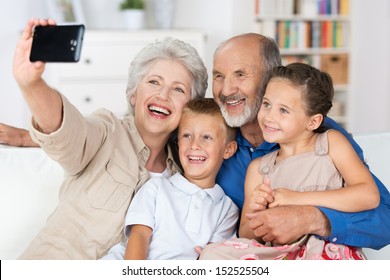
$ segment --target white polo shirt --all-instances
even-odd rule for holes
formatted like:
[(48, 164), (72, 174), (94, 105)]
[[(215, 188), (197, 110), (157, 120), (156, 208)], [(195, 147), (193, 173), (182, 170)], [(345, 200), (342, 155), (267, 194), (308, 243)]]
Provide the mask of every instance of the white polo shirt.
[[(133, 199), (128, 210), (125, 221), (125, 232), (128, 237), (131, 232), (131, 224), (142, 224), (152, 228), (153, 232), (149, 248), (148, 259), (197, 259), (198, 255), (194, 250), (195, 246), (204, 246), (210, 242), (219, 242), (236, 236), (236, 229), (239, 216), (239, 209), (217, 184), (213, 188), (203, 189), (191, 183), (180, 174), (176, 174), (169, 178), (161, 177), (153, 177), (143, 185)], [(107, 256), (103, 259), (119, 258), (118, 251), (115, 255)]]

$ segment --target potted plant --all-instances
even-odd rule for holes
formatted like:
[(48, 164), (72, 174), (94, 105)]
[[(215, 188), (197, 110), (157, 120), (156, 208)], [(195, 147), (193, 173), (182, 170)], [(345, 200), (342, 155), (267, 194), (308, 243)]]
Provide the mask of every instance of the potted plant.
[(145, 18), (145, 1), (143, 0), (124, 0), (119, 4), (119, 9), (121, 10), (124, 15), (125, 22), (128, 29), (140, 29), (144, 28)]
[(125, 0), (120, 3), (120, 10), (126, 10), (131, 9), (144, 10), (145, 6), (145, 1), (143, 0)]

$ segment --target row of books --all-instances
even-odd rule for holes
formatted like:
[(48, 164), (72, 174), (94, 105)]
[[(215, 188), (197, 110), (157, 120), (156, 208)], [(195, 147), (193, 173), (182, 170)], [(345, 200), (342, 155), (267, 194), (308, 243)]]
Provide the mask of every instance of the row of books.
[(290, 20), (277, 21), (265, 20), (258, 23), (258, 27), (259, 33), (272, 38), (276, 40), (280, 48), (298, 49), (315, 48), (344, 48), (348, 47), (348, 29), (349, 27), (348, 22), (340, 21), (312, 21)]
[(268, 16), (291, 16), (295, 15), (311, 17), (319, 15), (338, 15), (345, 16), (349, 15), (349, 0), (255, 0), (255, 14), (257, 17)]

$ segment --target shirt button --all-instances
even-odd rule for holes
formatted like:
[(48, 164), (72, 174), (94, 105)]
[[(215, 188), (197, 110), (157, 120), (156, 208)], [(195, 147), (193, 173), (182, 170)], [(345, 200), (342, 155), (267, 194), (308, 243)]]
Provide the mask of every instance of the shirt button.
[(254, 150), (251, 146), (250, 151), (253, 152), (254, 152)]
[(336, 242), (337, 241), (337, 237), (334, 237), (332, 240), (332, 242)]

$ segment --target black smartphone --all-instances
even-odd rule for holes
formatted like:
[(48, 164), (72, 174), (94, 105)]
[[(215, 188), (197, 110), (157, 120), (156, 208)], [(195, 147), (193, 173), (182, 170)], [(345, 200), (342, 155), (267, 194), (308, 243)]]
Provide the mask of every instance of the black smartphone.
[(30, 59), (31, 62), (39, 61), (48, 62), (78, 62), (80, 58), (85, 26), (81, 24), (79, 25), (60, 25), (36, 26), (33, 33), (33, 38)]

